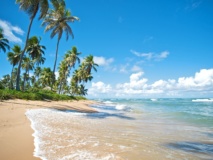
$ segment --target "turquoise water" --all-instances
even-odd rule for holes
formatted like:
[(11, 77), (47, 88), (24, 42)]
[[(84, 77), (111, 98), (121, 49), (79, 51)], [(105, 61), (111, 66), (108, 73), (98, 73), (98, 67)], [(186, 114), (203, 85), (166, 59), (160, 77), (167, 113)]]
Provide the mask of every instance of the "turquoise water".
[(30, 120), (34, 133), (35, 150), (34, 155), (45, 160), (122, 160), (166, 160), (164, 159), (175, 160), (183, 159), (186, 160), (198, 160), (202, 159), (209, 160), (213, 160), (213, 99), (99, 99), (97, 104), (91, 106), (99, 112), (97, 113), (80, 113), (72, 111), (62, 111), (51, 109), (39, 109), (29, 110), (25, 113)]
[(155, 117), (162, 118), (170, 120), (175, 120), (184, 122), (202, 127), (206, 127), (210, 129), (213, 129), (213, 99), (194, 99), (196, 98), (184, 99), (179, 98), (177, 99), (108, 99), (100, 100), (100, 99), (97, 101), (103, 102), (103, 106), (99, 106), (103, 109), (105, 105), (105, 109), (121, 111), (121, 110), (132, 113), (140, 114), (145, 113)]

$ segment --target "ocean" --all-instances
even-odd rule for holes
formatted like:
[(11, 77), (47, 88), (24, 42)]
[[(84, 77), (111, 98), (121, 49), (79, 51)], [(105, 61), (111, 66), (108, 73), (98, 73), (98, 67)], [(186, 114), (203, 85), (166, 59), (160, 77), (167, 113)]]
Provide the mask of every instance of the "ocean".
[(186, 160), (198, 160), (202, 159), (209, 160), (213, 160), (213, 99), (198, 99), (192, 98), (182, 99), (103, 99), (95, 100), (99, 103), (92, 105), (99, 113), (81, 113), (70, 111), (61, 111), (53, 109), (35, 109), (26, 111), (26, 115), (31, 122), (31, 126), (34, 131), (34, 141), (35, 147), (34, 156), (39, 157), (44, 160), (150, 160), (161, 160), (170, 159), (177, 160), (181, 159)]

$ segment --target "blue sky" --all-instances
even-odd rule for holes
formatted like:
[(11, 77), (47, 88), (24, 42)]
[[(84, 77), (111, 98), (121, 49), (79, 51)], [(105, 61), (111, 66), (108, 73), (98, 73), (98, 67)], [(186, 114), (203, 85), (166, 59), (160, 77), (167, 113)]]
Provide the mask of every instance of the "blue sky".
[[(96, 63), (99, 63), (98, 72), (93, 74), (94, 78), (92, 82), (86, 85), (89, 88), (88, 97), (93, 98), (98, 98), (123, 97), (127, 98), (166, 97), (213, 97), (213, 0), (133, 0), (75, 0), (67, 1), (67, 6), (71, 11), (73, 16), (78, 16), (81, 21), (70, 24), (74, 32), (75, 38), (68, 41), (63, 37), (60, 43), (58, 63), (68, 49), (75, 45), (82, 54), (82, 58), (90, 54), (94, 55)], [(0, 26), (6, 30), (5, 35), (11, 41), (10, 45), (18, 44), (23, 46), (29, 21), (27, 14), (19, 9), (14, 0), (1, 1), (0, 20)], [(41, 43), (47, 47), (45, 54), (46, 61), (44, 66), (53, 68), (54, 57), (56, 44), (56, 38), (50, 39), (50, 33), (44, 33), (44, 29), (41, 25), (41, 21), (35, 19), (31, 32), (31, 36), (35, 35), (43, 37)], [(6, 74), (10, 73), (12, 67), (6, 59), (6, 53), (0, 53), (0, 77)]]

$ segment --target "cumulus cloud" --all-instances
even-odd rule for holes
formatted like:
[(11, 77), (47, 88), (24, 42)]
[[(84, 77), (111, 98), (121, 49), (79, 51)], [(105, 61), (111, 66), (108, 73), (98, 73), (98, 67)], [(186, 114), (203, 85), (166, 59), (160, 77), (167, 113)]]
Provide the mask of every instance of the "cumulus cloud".
[(96, 97), (96, 96), (108, 93), (111, 93), (112, 92), (112, 88), (111, 85), (103, 83), (104, 82), (98, 81), (100, 82), (92, 82), (91, 88), (89, 88), (88, 93), (88, 94)]
[(94, 56), (94, 62), (96, 63), (100, 66), (107, 66), (111, 64), (114, 60), (113, 58), (106, 59), (105, 57), (100, 57)]
[(156, 61), (162, 60), (166, 58), (167, 58), (170, 53), (168, 51), (164, 51), (160, 53), (149, 52), (147, 53), (142, 53), (132, 50), (130, 50), (130, 52), (138, 57), (141, 57), (146, 59), (147, 60), (158, 60)]
[(101, 82), (93, 83), (91, 88), (88, 90), (92, 91), (89, 93), (94, 93), (98, 95), (98, 93), (104, 93), (105, 95), (123, 97), (129, 97), (133, 96), (144, 97), (153, 97), (151, 96), (166, 97), (184, 96), (186, 95), (190, 96), (195, 95), (202, 95), (208, 93), (212, 93), (213, 91), (213, 68), (211, 69), (202, 69), (198, 72), (196, 72), (194, 76), (188, 77), (181, 77), (176, 80), (174, 79), (163, 80), (161, 79), (154, 82), (150, 84), (148, 83), (148, 79), (143, 77), (145, 73), (141, 71), (136, 73), (131, 74), (129, 78), (129, 82), (116, 84), (114, 88), (110, 85), (103, 82)]
[(3, 29), (5, 37), (6, 38), (10, 41), (13, 42), (18, 43), (22, 43), (22, 40), (13, 33), (15, 33), (19, 35), (23, 35), (24, 33), (24, 31), (20, 28), (18, 26), (14, 26), (12, 25), (8, 22), (0, 19), (0, 27)]

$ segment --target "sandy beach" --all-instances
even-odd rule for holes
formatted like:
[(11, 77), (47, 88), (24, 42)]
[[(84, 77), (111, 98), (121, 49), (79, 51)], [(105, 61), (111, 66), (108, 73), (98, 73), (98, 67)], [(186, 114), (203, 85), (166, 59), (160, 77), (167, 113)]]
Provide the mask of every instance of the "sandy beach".
[(14, 160), (33, 160), (40, 159), (33, 156), (34, 148), (34, 137), (32, 136), (33, 132), (30, 122), (24, 113), (29, 109), (48, 108), (53, 108), (59, 110), (73, 110), (81, 112), (96, 112), (94, 109), (89, 107), (88, 105), (94, 103), (93, 101), (88, 101), (84, 100), (80, 101), (63, 102), (53, 101), (49, 102), (45, 101), (36, 101), (16, 100), (9, 100), (0, 102), (0, 159), (5, 160), (3, 159)]

